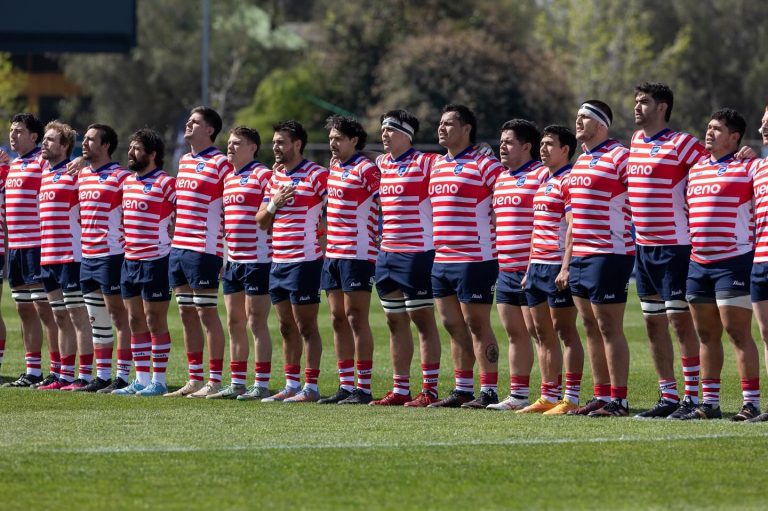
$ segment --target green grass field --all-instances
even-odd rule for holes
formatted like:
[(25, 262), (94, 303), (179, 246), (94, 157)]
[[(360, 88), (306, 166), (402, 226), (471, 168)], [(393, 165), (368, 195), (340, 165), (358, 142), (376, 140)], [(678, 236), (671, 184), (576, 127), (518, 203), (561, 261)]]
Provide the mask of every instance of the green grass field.
[[(768, 426), (720, 421), (688, 423), (618, 419), (526, 416), (489, 411), (320, 406), (156, 398), (148, 399), (4, 389), (0, 391), (0, 509), (394, 509), (689, 509), (764, 509), (763, 481), (768, 477), (768, 468), (762, 460), (768, 452)], [(630, 404), (634, 412), (650, 406), (657, 400), (656, 378), (650, 361), (638, 304), (635, 299), (629, 304), (625, 324), (631, 348)], [(391, 385), (387, 328), (378, 303), (373, 303), (371, 318), (377, 343), (374, 372), (374, 396), (381, 396)], [(1, 308), (8, 327), (8, 346), (2, 371), (6, 380), (22, 373), (23, 359), (18, 322), (6, 288)], [(328, 308), (322, 308), (320, 321), (325, 345), (320, 385), (323, 394), (331, 394), (337, 386)], [(731, 348), (726, 346), (722, 407), (731, 414), (740, 407), (740, 391)], [(177, 313), (170, 313), (174, 346), (169, 367), (169, 384), (177, 386), (185, 382), (186, 366)], [(282, 359), (273, 315), (271, 322), (274, 344), (272, 388), (283, 387)], [(443, 395), (452, 389), (452, 368), (445, 338), (440, 390)], [(500, 364), (500, 394), (507, 394), (506, 362)], [(504, 362), (506, 353), (505, 338), (494, 312)], [(591, 384), (586, 367), (583, 396), (591, 395)], [(417, 360), (412, 369), (412, 383), (421, 384)], [(538, 381), (534, 374), (531, 387), (536, 398)]]

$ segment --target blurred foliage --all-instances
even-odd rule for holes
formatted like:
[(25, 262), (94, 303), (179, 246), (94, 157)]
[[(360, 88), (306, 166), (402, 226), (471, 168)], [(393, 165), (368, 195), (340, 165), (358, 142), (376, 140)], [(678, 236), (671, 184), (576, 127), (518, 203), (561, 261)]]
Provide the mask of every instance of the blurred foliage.
[(15, 70), (12, 65), (9, 54), (5, 53), (0, 53), (0, 117), (8, 119), (16, 113), (22, 104), (18, 99), (26, 80), (24, 73)]

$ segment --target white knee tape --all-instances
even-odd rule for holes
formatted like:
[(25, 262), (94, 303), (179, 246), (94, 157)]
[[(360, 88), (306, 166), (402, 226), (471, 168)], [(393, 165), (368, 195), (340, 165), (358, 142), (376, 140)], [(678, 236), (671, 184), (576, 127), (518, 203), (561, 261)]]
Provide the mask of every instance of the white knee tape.
[(21, 291), (12, 291), (12, 297), (15, 302), (20, 304), (23, 303), (31, 303), (34, 301), (31, 292), (28, 290)]
[(35, 288), (28, 290), (31, 295), (31, 299), (34, 301), (47, 301), (47, 294), (46, 294), (44, 289), (42, 288)]
[(405, 302), (406, 309), (409, 313), (420, 309), (429, 308), (434, 306), (434, 298), (426, 298), (424, 299), (407, 299)]
[(683, 300), (669, 300), (664, 303), (668, 314), (679, 313), (684, 313), (689, 311), (688, 303)]
[(640, 301), (642, 311), (644, 315), (654, 315), (665, 314), (666, 312), (665, 302), (661, 300), (647, 300), (641, 298)]
[(64, 301), (65, 305), (67, 309), (73, 309), (85, 306), (85, 304), (82, 292), (78, 291), (73, 292), (67, 292), (63, 293)]
[(186, 293), (177, 293), (175, 296), (178, 306), (183, 307), (190, 307), (194, 306), (194, 295)]
[(211, 307), (216, 308), (218, 299), (218, 294), (195, 294), (193, 298), (194, 306), (207, 308)]
[(406, 305), (406, 300), (403, 298), (387, 299), (381, 298), (380, 301), (384, 309), (386, 314), (398, 314), (407, 312)]
[(62, 310), (66, 308), (64, 300), (57, 300), (53, 301), (50, 301), (49, 304), (52, 310), (55, 311)]
[(717, 298), (716, 302), (718, 306), (730, 306), (742, 308), (751, 310), (752, 308), (751, 300), (750, 295), (745, 295), (741, 296), (724, 298)]
[(108, 312), (102, 295), (95, 293), (89, 293), (83, 296), (87, 308), (91, 324), (93, 340), (93, 344), (110, 344), (114, 342), (114, 337), (110, 317)]

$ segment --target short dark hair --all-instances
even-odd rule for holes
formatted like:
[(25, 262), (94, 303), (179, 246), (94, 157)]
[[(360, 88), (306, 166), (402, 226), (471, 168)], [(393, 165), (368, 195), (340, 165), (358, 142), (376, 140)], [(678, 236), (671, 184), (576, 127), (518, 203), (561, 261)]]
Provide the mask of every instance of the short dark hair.
[(393, 110), (390, 110), (381, 115), (380, 120), (380, 124), (387, 118), (392, 118), (396, 119), (400, 123), (406, 123), (412, 127), (414, 136), (417, 132), (418, 134), (420, 124), (418, 119), (408, 111), (401, 109), (397, 109)]
[(538, 160), (540, 156), (539, 148), (540, 150), (541, 132), (533, 122), (522, 119), (512, 119), (504, 123), (501, 128), (501, 132), (506, 131), (513, 131), (516, 139), (522, 144), (528, 143), (531, 144), (531, 155), (534, 160)]
[(221, 130), (223, 125), (220, 115), (213, 109), (207, 106), (197, 106), (190, 111), (190, 115), (197, 113), (201, 114), (206, 123), (214, 129), (214, 130), (211, 136), (211, 142), (214, 142)]
[(95, 123), (88, 126), (86, 130), (94, 129), (99, 131), (100, 142), (108, 144), (108, 153), (110, 158), (118, 145), (118, 136), (114, 129), (109, 125)]
[(672, 89), (666, 85), (667, 84), (644, 82), (635, 86), (635, 94), (642, 93), (649, 95), (657, 103), (663, 103), (667, 104), (667, 109), (665, 113), (665, 122), (670, 120), (674, 102), (674, 97)]
[(261, 147), (261, 139), (259, 134), (257, 130), (246, 126), (238, 126), (230, 129), (230, 134), (240, 137), (248, 139), (252, 143), (256, 145), (256, 149), (253, 155), (254, 158), (256, 158)]
[(442, 112), (443, 114), (451, 112), (456, 112), (462, 124), (468, 124), (471, 126), (470, 135), (470, 143), (474, 144), (476, 142), (477, 126), (477, 120), (474, 112), (465, 105), (455, 104), (449, 104), (444, 107)]
[(287, 132), (292, 141), (300, 140), (301, 142), (300, 151), (302, 154), (307, 143), (308, 137), (307, 132), (300, 122), (293, 120), (286, 120), (278, 123), (273, 126), (274, 132)]
[(163, 167), (164, 157), (165, 145), (159, 133), (153, 129), (147, 128), (141, 128), (134, 132), (129, 139), (130, 143), (135, 141), (141, 143), (146, 153), (155, 153), (155, 163), (159, 169)]
[(746, 121), (742, 115), (736, 110), (729, 108), (723, 108), (716, 111), (712, 114), (711, 119), (721, 121), (726, 125), (730, 132), (738, 132), (739, 134), (738, 144), (740, 144), (746, 129)]
[(365, 146), (367, 139), (367, 134), (364, 128), (358, 121), (351, 117), (345, 116), (332, 115), (326, 119), (325, 129), (330, 130), (335, 129), (350, 139), (356, 137), (359, 139), (355, 147), (356, 150), (362, 150)]
[(572, 158), (576, 151), (577, 141), (574, 133), (568, 127), (561, 125), (549, 125), (542, 130), (542, 137), (548, 135), (557, 138), (561, 146), (569, 146), (568, 157), (569, 161)]
[(594, 99), (590, 99), (583, 102), (598, 109), (604, 113), (607, 117), (609, 121), (609, 124), (613, 122), (613, 117), (612, 110), (607, 103), (600, 100)]
[(26, 129), (32, 133), (38, 134), (35, 143), (37, 144), (41, 143), (44, 133), (44, 126), (40, 120), (31, 113), (17, 113), (12, 117), (11, 123), (20, 123), (25, 125)]

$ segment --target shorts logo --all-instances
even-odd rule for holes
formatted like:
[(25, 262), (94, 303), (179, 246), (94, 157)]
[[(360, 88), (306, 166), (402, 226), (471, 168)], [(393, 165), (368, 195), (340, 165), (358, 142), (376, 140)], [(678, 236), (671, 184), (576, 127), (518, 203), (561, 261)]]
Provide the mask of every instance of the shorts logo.
[(745, 285), (743, 281), (734, 280), (732, 284), (732, 286), (735, 286), (744, 287), (744, 285)]
[(291, 184), (293, 187), (297, 187), (299, 184), (301, 180), (302, 179), (295, 177), (297, 178), (292, 178), (291, 183)]
[(463, 168), (464, 165), (460, 163), (458, 165), (457, 163), (453, 171), (454, 175), (458, 175), (462, 172)]
[(299, 297), (299, 301), (308, 301), (310, 300), (310, 296), (308, 295), (304, 295), (306, 296), (301, 296)]
[(671, 290), (670, 293), (671, 296), (680, 296), (684, 294), (683, 290)]
[(150, 183), (146, 183), (143, 187), (143, 193), (145, 193), (145, 194), (150, 192), (152, 188), (152, 184)]
[(416, 295), (419, 296), (424, 296), (428, 294), (429, 293), (425, 290), (419, 290), (421, 291), (417, 291)]
[(721, 176), (724, 175), (727, 169), (727, 167), (726, 165), (722, 165), (718, 168), (717, 175), (717, 176)]
[(362, 285), (361, 282), (352, 282), (348, 285), (350, 285), (350, 287), (360, 287)]
[(566, 301), (566, 299), (564, 298), (555, 298), (554, 301), (555, 304), (565, 303)]
[(57, 183), (60, 179), (62, 174), (59, 172), (57, 172), (53, 177), (52, 181), (54, 182), (52, 183)]
[(589, 163), (589, 167), (591, 168), (595, 166), (599, 161), (600, 157), (598, 156), (593, 156)]
[(605, 300), (615, 299), (615, 294), (607, 294), (603, 296)]
[(99, 183), (102, 184), (108, 180), (109, 175), (105, 173), (99, 175)]
[(157, 293), (152, 293), (151, 296), (153, 298), (157, 298), (162, 297), (162, 293), (156, 292)]
[(483, 299), (483, 295), (479, 294), (472, 294), (471, 297), (471, 299)]
[(515, 185), (516, 187), (520, 187), (524, 186), (526, 180), (526, 176), (522, 176), (518, 178)]
[(402, 165), (398, 168), (397, 172), (398, 176), (403, 176), (407, 171), (408, 167), (406, 165)]
[(552, 184), (548, 184), (545, 189), (545, 195), (547, 195), (552, 191), (553, 187), (553, 185)]
[(650, 153), (651, 156), (656, 156), (660, 150), (660, 146), (659, 145), (655, 145), (651, 148)]
[(349, 177), (350, 173), (348, 169), (344, 169), (343, 173), (342, 171), (341, 179), (344, 181)]
[(202, 281), (202, 280), (198, 282), (198, 285), (209, 285), (209, 280)]
[(197, 163), (195, 170), (196, 173), (201, 173), (205, 167), (205, 163), (204, 162), (201, 162)]

